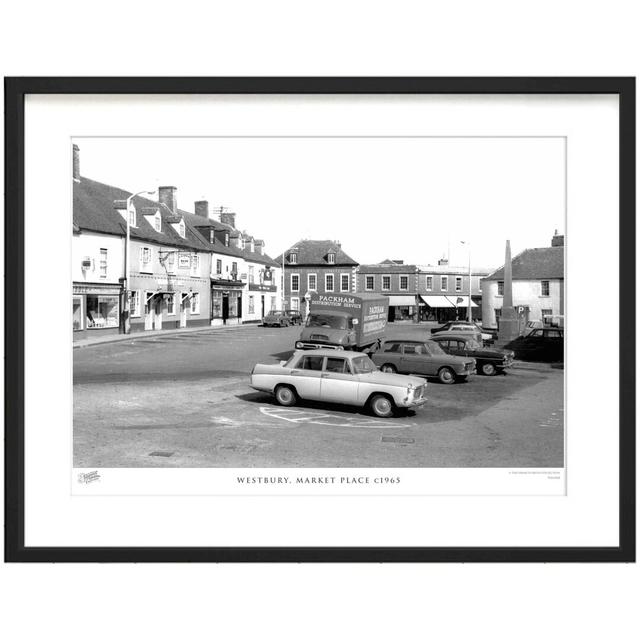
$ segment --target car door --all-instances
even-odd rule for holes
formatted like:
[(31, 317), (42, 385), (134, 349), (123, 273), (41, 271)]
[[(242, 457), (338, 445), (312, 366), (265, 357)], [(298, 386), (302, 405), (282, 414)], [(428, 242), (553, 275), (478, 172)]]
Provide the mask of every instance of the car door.
[(443, 350), (446, 353), (450, 353), (451, 344), (451, 340), (447, 339), (448, 340), (434, 340)]
[(418, 343), (407, 343), (402, 346), (403, 353), (401, 362), (402, 366), (402, 371), (409, 373), (421, 373), (427, 375), (432, 375), (433, 368), (430, 356), (426, 354), (426, 351), (422, 345)]
[(334, 403), (351, 404), (357, 404), (359, 383), (357, 377), (352, 374), (350, 364), (347, 358), (336, 355), (337, 356), (326, 356), (325, 361), (324, 368), (321, 375), (321, 380), (320, 393), (322, 401)]
[(382, 347), (374, 352), (372, 358), (375, 364), (379, 367), (381, 367), (386, 364), (391, 364), (396, 368), (398, 372), (402, 372), (401, 368), (402, 364), (401, 360), (402, 356), (401, 343), (397, 342), (387, 342), (382, 345)]
[(291, 371), (292, 383), (295, 387), (300, 397), (311, 400), (321, 400), (321, 385), (324, 356), (312, 355), (303, 355)]

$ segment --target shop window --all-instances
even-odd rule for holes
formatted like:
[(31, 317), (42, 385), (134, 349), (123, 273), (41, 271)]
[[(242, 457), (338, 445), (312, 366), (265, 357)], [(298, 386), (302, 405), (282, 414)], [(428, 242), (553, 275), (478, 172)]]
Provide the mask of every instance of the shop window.
[(102, 278), (107, 278), (107, 253), (108, 253), (106, 248), (101, 248), (100, 251), (100, 264), (99, 262), (100, 276)]
[(141, 303), (140, 291), (136, 290), (132, 290), (130, 293), (130, 315), (133, 317), (140, 317), (140, 301)]
[(344, 292), (349, 291), (350, 285), (349, 279), (349, 275), (347, 274), (342, 274), (341, 277), (341, 291)]
[(271, 296), (271, 310), (276, 310), (276, 296)]
[(548, 280), (545, 280), (541, 281), (541, 295), (544, 296), (549, 296), (550, 294), (550, 284)]
[(406, 276), (400, 276), (400, 290), (407, 290), (408, 288), (408, 277)]
[(325, 274), (325, 291), (329, 292), (333, 292), (334, 290), (334, 275), (332, 274)]
[(497, 291), (498, 291), (497, 295), (502, 296), (504, 295), (504, 281), (498, 281), (498, 286)]
[(199, 293), (193, 293), (190, 299), (190, 308), (191, 314), (200, 314), (200, 297)]
[(83, 329), (82, 297), (74, 297), (73, 298), (73, 330), (78, 331)]
[(291, 274), (291, 291), (294, 292), (298, 292), (299, 290), (299, 275), (297, 274)]
[(390, 276), (383, 276), (382, 279), (382, 290), (388, 291), (391, 287), (391, 280)]
[(86, 299), (86, 324), (87, 328), (106, 328), (119, 326), (119, 296), (90, 296), (88, 295)]
[(441, 279), (441, 291), (447, 291), (448, 289), (448, 276), (442, 276)]
[(222, 292), (214, 290), (212, 293), (212, 318), (222, 318), (222, 305), (223, 299)]
[(308, 274), (308, 290), (313, 291), (317, 291), (317, 275), (315, 274)]
[(299, 311), (299, 298), (295, 297), (292, 297), (291, 300), (291, 310), (298, 311)]
[(365, 279), (365, 289), (368, 291), (372, 291), (374, 288), (374, 276), (366, 276)]
[(455, 291), (457, 292), (461, 292), (462, 290), (462, 277), (456, 277), (455, 280)]
[(176, 294), (170, 294), (167, 298), (167, 315), (175, 315), (176, 311), (175, 312), (176, 304), (175, 302), (176, 298)]
[(543, 323), (548, 326), (552, 325), (553, 315), (553, 310), (551, 309), (542, 309), (541, 312)]
[(248, 312), (250, 315), (254, 314), (254, 296), (249, 296), (248, 303)]

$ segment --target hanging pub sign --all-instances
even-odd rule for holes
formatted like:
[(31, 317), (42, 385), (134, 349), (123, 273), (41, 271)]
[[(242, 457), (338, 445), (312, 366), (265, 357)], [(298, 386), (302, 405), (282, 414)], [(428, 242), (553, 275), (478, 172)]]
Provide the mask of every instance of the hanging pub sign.
[(267, 267), (261, 273), (262, 277), (262, 281), (266, 284), (271, 284), (272, 280), (272, 273), (271, 269)]
[(189, 255), (179, 255), (178, 260), (178, 264), (179, 268), (184, 268), (189, 269), (191, 265), (191, 256)]

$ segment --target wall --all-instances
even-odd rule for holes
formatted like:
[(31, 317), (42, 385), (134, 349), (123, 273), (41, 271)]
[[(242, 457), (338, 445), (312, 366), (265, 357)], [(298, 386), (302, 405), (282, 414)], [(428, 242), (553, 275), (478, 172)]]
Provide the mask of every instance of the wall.
[[(74, 233), (72, 239), (72, 281), (80, 283), (100, 282), (118, 284), (120, 279), (123, 275), (124, 255), (124, 237), (82, 231), (80, 234)], [(100, 277), (100, 251), (103, 247), (107, 249), (107, 277)], [(88, 269), (82, 269), (82, 261), (85, 256), (91, 258), (94, 264)]]
[[(542, 320), (542, 309), (552, 309), (553, 315), (563, 315), (564, 281), (556, 278), (556, 280), (549, 280), (549, 296), (541, 296), (541, 280), (513, 280), (513, 306), (529, 306), (529, 320)], [(502, 309), (503, 296), (497, 296), (498, 286), (498, 281), (484, 281), (483, 285), (482, 306), (482, 320), (483, 326), (496, 328), (497, 324), (495, 316), (495, 309)]]
[[(341, 266), (323, 267), (287, 265), (285, 269), (285, 288), (286, 304), (287, 308), (292, 308), (292, 299), (298, 299), (301, 313), (306, 314), (306, 305), (304, 299), (305, 294), (308, 290), (308, 274), (316, 274), (317, 286), (315, 290), (318, 293), (326, 293), (325, 282), (325, 274), (333, 274), (334, 278), (334, 284), (333, 293), (348, 292), (352, 293), (355, 292), (355, 268), (351, 266)], [(295, 292), (291, 291), (291, 274), (299, 274), (299, 291)], [(349, 275), (349, 288), (343, 291), (341, 287), (341, 275)]]

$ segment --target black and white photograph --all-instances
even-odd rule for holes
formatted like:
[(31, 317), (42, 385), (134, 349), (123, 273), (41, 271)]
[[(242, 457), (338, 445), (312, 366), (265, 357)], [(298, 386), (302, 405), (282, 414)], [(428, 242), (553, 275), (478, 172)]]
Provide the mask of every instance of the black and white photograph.
[(566, 144), (565, 137), (269, 136), (265, 137), (135, 138), (73, 138), (68, 178), (73, 190), (72, 276), (73, 300), (73, 455), (75, 468), (161, 467), (248, 468), (564, 468), (564, 395)]

